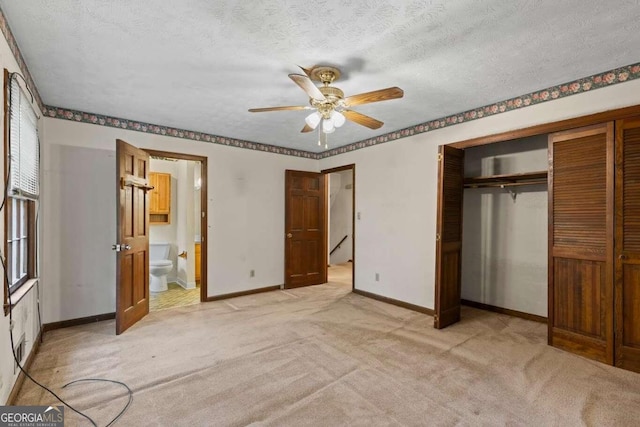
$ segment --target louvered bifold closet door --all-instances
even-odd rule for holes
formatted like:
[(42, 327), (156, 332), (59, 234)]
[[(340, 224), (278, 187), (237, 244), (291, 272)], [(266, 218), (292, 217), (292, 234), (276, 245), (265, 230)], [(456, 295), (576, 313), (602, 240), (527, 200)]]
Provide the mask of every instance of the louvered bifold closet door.
[(441, 146), (439, 154), (438, 193), (437, 206), (435, 307), (434, 327), (440, 329), (459, 321), (461, 309), (461, 259), (462, 237), (463, 182), (464, 172), (464, 150), (458, 149), (448, 146)]
[(614, 132), (613, 123), (607, 123), (549, 135), (549, 289), (548, 338), (551, 345), (606, 363), (613, 364), (613, 255), (614, 209)]
[(616, 264), (615, 287), (615, 347), (615, 366), (640, 372), (640, 117), (635, 119), (616, 121), (616, 235), (615, 260)]

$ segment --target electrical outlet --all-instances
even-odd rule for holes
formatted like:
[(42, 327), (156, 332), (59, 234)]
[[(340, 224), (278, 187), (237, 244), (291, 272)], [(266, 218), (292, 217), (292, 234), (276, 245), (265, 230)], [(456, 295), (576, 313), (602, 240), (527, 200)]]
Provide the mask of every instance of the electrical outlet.
[(251, 269), (253, 270), (250, 270), (250, 277), (255, 277), (255, 270)]
[(379, 281), (380, 277), (379, 273), (375, 273), (375, 281)]
[(361, 212), (357, 212), (357, 219), (360, 220), (361, 218)]

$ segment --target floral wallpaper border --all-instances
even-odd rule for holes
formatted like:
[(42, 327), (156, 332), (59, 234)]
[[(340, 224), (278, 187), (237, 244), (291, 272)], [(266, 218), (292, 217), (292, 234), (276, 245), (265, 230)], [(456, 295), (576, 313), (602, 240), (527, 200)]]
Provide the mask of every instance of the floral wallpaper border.
[(44, 115), (48, 117), (98, 125), (153, 134), (206, 142), (235, 147), (312, 159), (319, 159), (319, 153), (310, 152), (243, 140), (176, 128), (119, 118), (50, 106), (45, 106), (45, 110)]
[(312, 159), (322, 159), (368, 147), (423, 133), (546, 102), (640, 78), (640, 62), (526, 94), (495, 103), (426, 122), (318, 153), (280, 147), (271, 145), (164, 126), (45, 105), (41, 98), (5, 16), (0, 8), (0, 28), (16, 60), (23, 75), (32, 89), (37, 103), (44, 115), (49, 117), (149, 133), (248, 149)]
[(44, 111), (44, 104), (41, 98), (34, 81), (29, 71), (25, 61), (18, 46), (17, 42), (11, 30), (3, 11), (0, 8), (0, 30), (6, 39), (10, 49), (18, 64), (21, 73), (25, 79), (34, 96), (38, 106), (43, 113)]
[(426, 122), (318, 153), (280, 147), (248, 141), (139, 122), (56, 107), (46, 106), (44, 114), (49, 117), (75, 121), (176, 137), (274, 153), (314, 159), (321, 159), (392, 141), (422, 133), (428, 132), (502, 113), (578, 94), (640, 78), (640, 63), (630, 65), (530, 93), (492, 104)]
[(640, 62), (573, 81), (512, 98), (503, 101), (422, 123), (402, 129), (325, 151), (320, 154), (319, 158), (326, 158), (399, 139), (451, 126), (518, 109), (578, 94), (640, 78)]

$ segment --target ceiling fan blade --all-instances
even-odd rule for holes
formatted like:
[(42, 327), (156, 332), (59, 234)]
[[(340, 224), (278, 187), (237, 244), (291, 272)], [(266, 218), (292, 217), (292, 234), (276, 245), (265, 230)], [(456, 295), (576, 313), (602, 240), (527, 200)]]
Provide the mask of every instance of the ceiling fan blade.
[(303, 110), (312, 109), (312, 107), (308, 106), (282, 106), (280, 107), (276, 107), (258, 108), (254, 108), (247, 110), (250, 112), (261, 112), (276, 111), (297, 110)]
[(308, 69), (298, 65), (298, 66), (308, 77), (312, 77), (311, 76), (310, 72), (311, 74), (312, 69)]
[(346, 119), (371, 129), (377, 129), (383, 126), (384, 123), (380, 121), (366, 115), (350, 110), (343, 110), (342, 113)]
[(289, 77), (307, 93), (309, 97), (314, 99), (318, 101), (323, 101), (327, 98), (323, 95), (318, 88), (311, 80), (308, 76), (297, 74), (289, 74)]
[(351, 106), (360, 105), (364, 104), (389, 100), (393, 99), (402, 98), (404, 94), (403, 90), (397, 87), (392, 87), (388, 88), (365, 93), (350, 96), (344, 99), (345, 106)]
[(313, 127), (312, 129), (309, 125), (305, 124), (305, 125), (301, 131), (301, 133), (304, 133), (311, 132), (315, 129)]

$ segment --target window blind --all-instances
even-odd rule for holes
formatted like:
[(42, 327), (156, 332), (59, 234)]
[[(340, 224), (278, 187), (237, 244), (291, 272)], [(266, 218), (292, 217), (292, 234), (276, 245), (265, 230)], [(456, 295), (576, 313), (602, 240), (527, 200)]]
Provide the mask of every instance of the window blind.
[(37, 116), (30, 102), (30, 98), (24, 91), (16, 79), (12, 77), (10, 89), (10, 169), (9, 195), (25, 197), (31, 199), (37, 199), (39, 195), (39, 144), (37, 128)]

